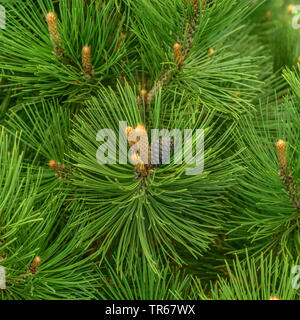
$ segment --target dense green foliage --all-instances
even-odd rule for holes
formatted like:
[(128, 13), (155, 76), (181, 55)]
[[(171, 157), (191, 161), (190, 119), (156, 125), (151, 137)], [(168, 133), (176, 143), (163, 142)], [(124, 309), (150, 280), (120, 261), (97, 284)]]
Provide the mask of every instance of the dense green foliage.
[[(204, 0), (42, 0), (0, 1), (6, 12), (6, 28), (0, 31), (0, 262), (6, 271), (6, 289), (0, 289), (0, 299), (271, 299), (300, 299), (299, 290), (292, 288), (292, 268), (299, 263), (300, 241), (300, 29), (295, 28), (295, 1), (275, 0), (215, 0), (209, 4)], [(190, 163), (176, 164), (172, 155), (170, 163), (146, 169), (146, 174), (133, 164), (100, 164), (95, 157), (100, 144), (97, 138), (98, 131), (104, 128), (116, 131), (116, 146), (120, 146), (119, 121), (126, 121), (128, 126), (143, 125), (149, 134), (151, 129), (204, 130), (204, 171), (198, 175), (186, 175)], [(119, 148), (116, 155), (129, 151)]]

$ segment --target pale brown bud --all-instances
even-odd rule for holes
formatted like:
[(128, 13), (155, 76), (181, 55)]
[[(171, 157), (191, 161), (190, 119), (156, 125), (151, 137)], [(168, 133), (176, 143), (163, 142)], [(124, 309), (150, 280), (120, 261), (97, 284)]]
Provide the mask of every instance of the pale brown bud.
[(147, 170), (146, 167), (142, 162), (140, 163), (138, 163), (135, 167), (137, 172), (139, 172), (142, 176), (146, 177), (148, 172), (148, 168)]
[(209, 57), (212, 57), (214, 55), (215, 51), (213, 48), (210, 48), (209, 51)]
[(60, 36), (57, 29), (58, 25), (56, 18), (53, 12), (49, 12), (46, 17), (46, 20), (48, 25), (48, 29), (50, 34), (50, 38), (55, 50), (54, 53), (57, 55), (62, 55), (62, 52), (60, 48), (59, 48), (61, 45), (61, 41)]
[(54, 160), (50, 160), (48, 163), (49, 167), (51, 167), (54, 171), (55, 169), (55, 171), (59, 169), (60, 165)]
[(133, 140), (131, 140), (130, 136), (129, 136), (133, 129), (132, 127), (128, 126), (127, 126), (125, 130), (126, 135), (128, 142), (131, 148), (135, 143), (135, 141)]
[(56, 173), (57, 178), (58, 177), (61, 177), (63, 173), (67, 172), (67, 170), (61, 165), (54, 160), (50, 160), (48, 163), (49, 167), (53, 169)]
[(87, 75), (92, 76), (93, 72), (93, 68), (91, 60), (91, 50), (89, 46), (87, 45), (85, 45), (82, 49), (82, 66), (84, 71)]
[(36, 256), (33, 261), (32, 264), (32, 266), (38, 268), (41, 262), (41, 257), (40, 256)]
[(53, 12), (49, 12), (46, 17), (46, 19), (48, 26), (49, 31), (53, 34), (55, 34), (57, 31), (57, 21), (55, 16)]
[(37, 272), (41, 262), (41, 258), (40, 256), (36, 256), (29, 267), (31, 273), (34, 274)]
[(143, 124), (138, 124), (135, 130), (135, 133), (139, 136), (139, 140), (140, 156), (143, 162), (144, 163), (148, 165), (150, 162), (150, 147), (149, 145), (147, 131)]
[(291, 4), (292, 5), (288, 5), (287, 8), (287, 10), (288, 14), (292, 14), (295, 7), (295, 6)]
[(126, 135), (128, 138), (128, 136), (133, 129), (132, 127), (128, 126), (127, 126), (125, 130)]
[(140, 91), (140, 98), (141, 102), (147, 103), (147, 90), (143, 89)]
[(145, 165), (140, 157), (137, 153), (133, 153), (131, 157), (131, 160), (134, 165), (137, 172), (144, 176), (147, 176), (147, 170)]
[(284, 169), (286, 165), (286, 142), (283, 140), (281, 139), (276, 142), (276, 146), (278, 155), (278, 159), (279, 163), (281, 169)]
[(141, 162), (141, 160), (138, 154), (134, 152), (133, 154), (132, 152), (131, 159), (132, 163), (135, 165)]
[(131, 127), (127, 127), (126, 130), (127, 139), (130, 146), (136, 148), (134, 153), (132, 157), (139, 157), (142, 163), (146, 165), (147, 167), (150, 162), (150, 147), (148, 142), (148, 138), (147, 131), (144, 125), (140, 124), (138, 124), (135, 129), (134, 128), (134, 134), (130, 135), (130, 134), (133, 130)]
[(147, 132), (145, 126), (141, 124), (138, 124), (135, 129), (136, 134), (139, 135), (147, 134)]
[(181, 45), (179, 43), (175, 43), (173, 47), (174, 53), (175, 61), (178, 65), (179, 69), (181, 69), (183, 61)]

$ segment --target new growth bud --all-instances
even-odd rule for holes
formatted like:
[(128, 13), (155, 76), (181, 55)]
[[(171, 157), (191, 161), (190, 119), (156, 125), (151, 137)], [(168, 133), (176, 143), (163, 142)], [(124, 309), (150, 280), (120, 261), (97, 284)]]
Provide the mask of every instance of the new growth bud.
[(283, 140), (281, 139), (276, 142), (277, 153), (278, 155), (278, 161), (281, 169), (284, 170), (286, 166), (286, 142)]
[(85, 73), (86, 74), (89, 76), (92, 76), (93, 74), (93, 68), (91, 60), (91, 48), (87, 45), (85, 45), (82, 49), (82, 66)]
[(183, 58), (181, 45), (179, 43), (175, 43), (173, 47), (174, 53), (175, 61), (178, 66), (179, 69), (181, 69), (183, 64)]
[(54, 47), (54, 54), (57, 55), (62, 55), (61, 44), (62, 44), (60, 36), (58, 32), (58, 24), (55, 16), (53, 12), (49, 12), (46, 17), (46, 20), (48, 25), (48, 29), (50, 34), (50, 38), (52, 43)]
[(61, 178), (63, 177), (66, 172), (67, 174), (67, 170), (61, 165), (54, 160), (50, 160), (48, 163), (48, 166), (55, 171), (56, 175), (56, 177)]
[(37, 273), (39, 267), (41, 262), (41, 260), (40, 256), (36, 256), (29, 267), (30, 272), (33, 274)]
[(129, 144), (132, 149), (132, 153), (131, 160), (134, 165), (137, 172), (143, 176), (147, 176), (148, 169), (150, 168), (150, 159), (151, 155), (149, 146), (148, 139), (147, 131), (144, 125), (138, 124), (134, 130), (131, 126), (127, 126), (125, 130), (127, 138)]
[(210, 48), (209, 51), (209, 57), (212, 57), (214, 55), (215, 51), (213, 48)]
[(145, 103), (146, 105), (147, 101), (147, 90), (143, 89), (140, 91), (140, 101)]
[(291, 4), (292, 5), (288, 5), (287, 8), (287, 10), (288, 14), (292, 14), (295, 7), (295, 6)]

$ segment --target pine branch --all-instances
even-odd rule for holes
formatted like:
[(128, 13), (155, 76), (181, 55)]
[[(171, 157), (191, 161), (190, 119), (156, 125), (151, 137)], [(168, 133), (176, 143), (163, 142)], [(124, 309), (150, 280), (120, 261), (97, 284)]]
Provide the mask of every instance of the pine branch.
[(294, 290), (291, 284), (294, 275), (290, 272), (291, 268), (297, 263), (286, 256), (280, 258), (271, 254), (270, 256), (266, 258), (261, 254), (258, 262), (252, 259), (247, 256), (246, 261), (242, 261), (237, 258), (235, 259), (233, 267), (231, 269), (227, 264), (228, 277), (220, 278), (215, 285), (211, 284), (208, 296), (205, 294), (204, 290), (199, 282), (198, 283), (201, 299), (219, 300), (292, 300), (297, 298), (297, 290)]

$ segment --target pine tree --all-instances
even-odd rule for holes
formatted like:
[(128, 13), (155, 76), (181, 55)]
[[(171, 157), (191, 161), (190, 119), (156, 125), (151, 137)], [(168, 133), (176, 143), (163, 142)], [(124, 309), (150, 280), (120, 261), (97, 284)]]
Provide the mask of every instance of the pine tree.
[[(300, 61), (299, 30), (293, 27), (296, 17), (294, 1), (214, 0), (42, 0), (0, 1), (6, 13), (6, 27), (0, 31), (0, 266), (4, 268), (6, 276), (4, 285), (0, 283), (0, 299), (212, 299), (299, 300), (299, 292), (291, 286), (300, 251), (300, 113)], [(192, 136), (183, 143), (197, 149), (196, 133), (202, 131), (204, 139), (204, 167), (202, 174), (188, 175), (186, 170), (193, 168), (192, 163), (178, 163), (176, 136), (152, 139), (152, 129), (179, 130), (191, 130)], [(103, 141), (99, 134), (102, 129), (113, 131), (115, 139)], [(98, 152), (105, 148), (107, 159), (118, 160), (102, 164)], [(139, 141), (131, 135), (139, 132)], [(120, 132), (120, 121), (126, 124)], [(124, 156), (128, 163), (118, 162)], [(138, 141), (141, 149), (135, 149)]]

